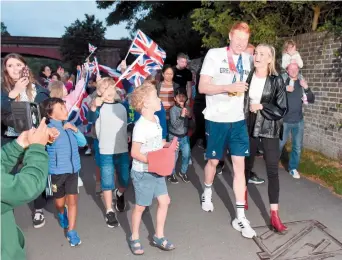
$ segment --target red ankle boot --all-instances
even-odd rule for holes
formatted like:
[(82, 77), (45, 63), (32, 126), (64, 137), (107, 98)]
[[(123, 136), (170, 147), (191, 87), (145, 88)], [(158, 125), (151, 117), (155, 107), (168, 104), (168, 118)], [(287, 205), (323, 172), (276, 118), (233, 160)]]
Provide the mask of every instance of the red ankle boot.
[(271, 225), (272, 227), (276, 232), (283, 233), (287, 231), (287, 227), (282, 223), (279, 217), (278, 210), (271, 210)]
[(246, 188), (245, 195), (245, 204), (244, 209), (247, 210), (248, 210), (248, 193)]

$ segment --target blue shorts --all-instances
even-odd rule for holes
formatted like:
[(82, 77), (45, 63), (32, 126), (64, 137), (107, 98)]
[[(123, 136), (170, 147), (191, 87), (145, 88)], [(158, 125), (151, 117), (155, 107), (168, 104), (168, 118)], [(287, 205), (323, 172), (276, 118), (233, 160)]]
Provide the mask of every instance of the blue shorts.
[(116, 154), (112, 155), (102, 154), (99, 155), (100, 161), (100, 169), (101, 183), (101, 187), (102, 191), (111, 190), (115, 189), (115, 177), (114, 179), (115, 172), (115, 168), (117, 169), (119, 185), (123, 188), (127, 188), (129, 183), (129, 163), (130, 165), (129, 159), (128, 152), (124, 153)]
[(95, 161), (97, 166), (100, 167), (100, 156), (99, 147), (99, 143), (98, 139), (93, 139), (93, 148), (95, 156)]
[(216, 159), (221, 160), (224, 156), (228, 148), (230, 155), (237, 156), (249, 156), (249, 138), (246, 123), (244, 119), (240, 121), (231, 123), (219, 122), (215, 122), (206, 120), (206, 130), (207, 142), (206, 157), (209, 159)]
[(131, 172), (131, 176), (134, 188), (136, 204), (142, 206), (149, 206), (152, 204), (152, 200), (162, 195), (168, 194), (167, 188), (165, 180), (165, 177), (153, 173), (145, 172), (139, 172), (132, 170)]

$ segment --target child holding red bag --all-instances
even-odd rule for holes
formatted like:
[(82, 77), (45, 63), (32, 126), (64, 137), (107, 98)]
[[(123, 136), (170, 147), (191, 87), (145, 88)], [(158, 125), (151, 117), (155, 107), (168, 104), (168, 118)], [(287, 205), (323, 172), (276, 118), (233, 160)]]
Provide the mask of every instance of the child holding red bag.
[(158, 202), (156, 230), (152, 242), (153, 245), (163, 250), (168, 251), (175, 249), (175, 247), (169, 240), (164, 237), (164, 227), (170, 200), (167, 189), (165, 178), (155, 173), (149, 172), (148, 155), (149, 152), (157, 151), (168, 145), (162, 138), (162, 129), (158, 117), (154, 114), (161, 109), (161, 103), (154, 85), (148, 82), (135, 89), (131, 96), (131, 105), (141, 116), (136, 123), (133, 131), (132, 146), (131, 154), (133, 161), (131, 176), (134, 188), (136, 201), (132, 216), (132, 234), (129, 240), (129, 245), (134, 255), (142, 255), (144, 252), (139, 236), (139, 228), (142, 216), (145, 208), (151, 205), (154, 198), (157, 198)]

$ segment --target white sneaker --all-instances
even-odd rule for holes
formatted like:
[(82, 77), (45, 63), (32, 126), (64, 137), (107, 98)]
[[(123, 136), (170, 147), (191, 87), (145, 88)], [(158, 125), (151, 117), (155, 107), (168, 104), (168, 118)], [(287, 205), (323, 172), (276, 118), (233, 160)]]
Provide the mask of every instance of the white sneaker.
[(78, 187), (82, 187), (83, 186), (83, 182), (81, 178), (78, 176)]
[(189, 165), (192, 165), (193, 163), (191, 157), (189, 160)]
[(91, 155), (92, 154), (92, 150), (89, 148), (88, 148), (85, 153), (85, 155)]
[(242, 236), (248, 238), (254, 238), (252, 237), (256, 236), (256, 232), (254, 231), (250, 225), (250, 223), (245, 217), (239, 220), (236, 218), (233, 220), (232, 225), (234, 229), (242, 233)]
[(295, 168), (293, 171), (292, 169), (289, 173), (292, 177), (296, 179), (300, 179), (300, 176), (297, 170)]
[(212, 201), (212, 192), (211, 190), (207, 192), (205, 192), (203, 193), (201, 198), (202, 202), (202, 210), (206, 211), (207, 212), (212, 212), (214, 211), (214, 207)]

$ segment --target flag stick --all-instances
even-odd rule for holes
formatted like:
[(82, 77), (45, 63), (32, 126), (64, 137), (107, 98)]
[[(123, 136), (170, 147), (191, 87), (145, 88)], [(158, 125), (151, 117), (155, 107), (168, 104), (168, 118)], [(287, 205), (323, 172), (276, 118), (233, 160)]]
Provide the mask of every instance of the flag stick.
[(95, 64), (96, 62), (97, 76), (99, 76), (100, 75), (98, 63), (96, 56), (94, 56)]
[(124, 73), (123, 72), (121, 76), (120, 76), (115, 84), (115, 86), (127, 75), (131, 68), (131, 67), (135, 66), (135, 65), (141, 58), (144, 54), (140, 54), (132, 64), (126, 69)]
[(124, 59), (126, 61), (127, 58), (130, 52), (131, 46), (132, 48), (133, 43), (135, 40), (138, 34), (138, 32), (141, 30), (138, 30), (133, 40), (132, 41), (128, 51)]
[(85, 60), (87, 63), (87, 61), (94, 52), (91, 52)]

